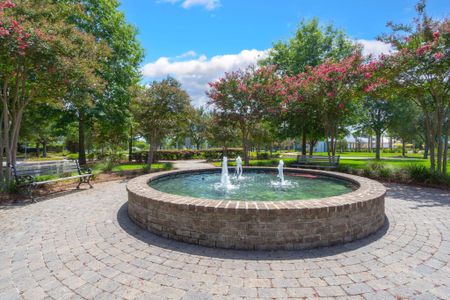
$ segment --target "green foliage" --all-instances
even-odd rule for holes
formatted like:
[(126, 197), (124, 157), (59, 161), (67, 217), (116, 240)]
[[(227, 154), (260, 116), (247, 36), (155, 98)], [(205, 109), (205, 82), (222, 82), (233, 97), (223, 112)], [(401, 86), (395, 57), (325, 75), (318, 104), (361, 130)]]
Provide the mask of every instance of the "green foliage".
[(190, 99), (187, 93), (181, 87), (180, 83), (172, 78), (168, 77), (160, 82), (153, 81), (148, 87), (142, 88), (137, 92), (137, 96), (134, 100), (132, 106), (133, 115), (137, 124), (138, 131), (147, 141), (150, 145), (149, 156), (150, 154), (150, 163), (154, 160), (153, 155), (158, 146), (160, 145), (164, 138), (173, 133), (180, 130), (186, 123), (186, 118), (191, 108)]
[(426, 183), (431, 177), (431, 173), (432, 174), (430, 171), (426, 166), (418, 164), (411, 164), (405, 168), (409, 176), (413, 181)]
[[(200, 159), (205, 159), (210, 161), (215, 160), (221, 160), (224, 154), (224, 149), (208, 149), (206, 150), (161, 150), (155, 152), (155, 160), (177, 160)], [(146, 150), (141, 152), (135, 152), (133, 155), (133, 161), (140, 162), (147, 162), (147, 154)], [(242, 149), (238, 148), (227, 148), (226, 155), (230, 158), (234, 158), (238, 155), (242, 155)]]
[(317, 17), (309, 21), (301, 21), (295, 34), (288, 42), (280, 41), (275, 43), (269, 53), (269, 57), (261, 63), (271, 65), (277, 65), (278, 69), (284, 73), (290, 75), (296, 75), (306, 70), (307, 66), (317, 66), (327, 59), (338, 60), (342, 59), (350, 55), (356, 48), (355, 44), (341, 31), (336, 29), (331, 25), (321, 26)]
[(77, 153), (71, 153), (69, 154), (65, 157), (69, 160), (76, 160), (78, 159), (78, 155), (80, 154)]

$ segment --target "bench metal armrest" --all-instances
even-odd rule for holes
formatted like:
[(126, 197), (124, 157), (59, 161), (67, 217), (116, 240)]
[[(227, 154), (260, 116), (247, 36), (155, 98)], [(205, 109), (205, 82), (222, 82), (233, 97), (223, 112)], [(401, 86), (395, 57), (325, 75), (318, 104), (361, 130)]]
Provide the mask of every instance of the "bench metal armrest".
[(80, 168), (80, 173), (83, 174), (92, 174), (92, 169), (90, 168)]
[(22, 186), (31, 185), (35, 183), (35, 177), (30, 175), (25, 175), (21, 176), (17, 176), (16, 178), (16, 182), (18, 186)]

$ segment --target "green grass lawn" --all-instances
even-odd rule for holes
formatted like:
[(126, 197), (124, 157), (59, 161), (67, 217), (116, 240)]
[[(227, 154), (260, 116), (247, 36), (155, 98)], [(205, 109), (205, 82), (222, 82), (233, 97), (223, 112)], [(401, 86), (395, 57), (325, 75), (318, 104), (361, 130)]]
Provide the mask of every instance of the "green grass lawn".
[[(136, 171), (141, 170), (147, 165), (142, 163), (141, 164), (131, 163), (124, 163), (126, 164), (121, 164), (115, 165), (112, 167), (111, 172)], [(152, 164), (152, 170), (170, 170), (173, 166), (169, 163), (154, 163), (156, 164)], [(101, 162), (96, 164), (92, 167), (92, 169), (94, 174), (98, 174), (103, 172), (105, 169), (106, 164), (105, 162)]]
[[(137, 170), (141, 170), (147, 165), (145, 164), (122, 164), (120, 165), (115, 166), (112, 168), (112, 172), (128, 171)], [(163, 163), (154, 163), (156, 164), (152, 164), (151, 168), (154, 169), (166, 169), (168, 168), (167, 164)]]
[[(335, 154), (342, 157), (361, 157), (366, 158), (364, 157), (371, 158), (375, 158), (375, 152), (339, 152)], [(401, 158), (401, 153), (381, 153), (381, 158)], [(408, 155), (407, 153), (407, 158), (422, 158), (424, 154), (418, 153), (409, 153)], [(315, 152), (314, 155), (323, 156), (328, 156), (327, 152)]]
[[(365, 168), (368, 164), (376, 162), (383, 165), (388, 168), (395, 169), (404, 168), (414, 164), (417, 165), (424, 165), (427, 167), (431, 166), (429, 160), (419, 158), (401, 159), (388, 158), (390, 159), (382, 159), (378, 161), (374, 159), (350, 159), (340, 158), (340, 166), (347, 166), (352, 168), (361, 169)], [(273, 167), (278, 165), (279, 159), (274, 159), (270, 160), (250, 160), (250, 166), (273, 166)], [(289, 164), (295, 162), (295, 158), (284, 158), (283, 160), (286, 166), (289, 166)], [(221, 166), (221, 162), (214, 162), (213, 164), (218, 167)], [(229, 165), (231, 166), (235, 166), (235, 162), (230, 160)], [(448, 164), (448, 170), (447, 172), (450, 176), (450, 161)]]

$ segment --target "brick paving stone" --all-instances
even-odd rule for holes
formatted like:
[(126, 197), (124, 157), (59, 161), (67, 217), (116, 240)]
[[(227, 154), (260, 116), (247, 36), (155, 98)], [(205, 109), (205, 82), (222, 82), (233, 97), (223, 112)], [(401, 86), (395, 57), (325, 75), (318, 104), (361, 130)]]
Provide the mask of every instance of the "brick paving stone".
[[(214, 249), (172, 241), (140, 229), (128, 218), (126, 204), (127, 195), (124, 182), (95, 184), (94, 189), (76, 192), (30, 204), (0, 207), (0, 239), (0, 299), (52, 298), (57, 299), (189, 299), (278, 298), (389, 299), (400, 297), (411, 299), (448, 299), (450, 294), (450, 192), (399, 185), (389, 185), (386, 200), (387, 225), (379, 232), (365, 239), (348, 244), (315, 250), (258, 252)], [(198, 164), (189, 162), (189, 167), (194, 168)]]
[(346, 294), (346, 293), (341, 287), (337, 286), (325, 286), (323, 287), (316, 287), (315, 289), (318, 295), (322, 297), (328, 297), (345, 296)]

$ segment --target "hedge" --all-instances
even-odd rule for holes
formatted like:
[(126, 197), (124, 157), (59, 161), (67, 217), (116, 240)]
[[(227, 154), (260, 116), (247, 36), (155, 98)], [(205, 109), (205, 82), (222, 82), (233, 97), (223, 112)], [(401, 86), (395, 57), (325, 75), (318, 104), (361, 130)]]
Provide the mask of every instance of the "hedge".
[[(223, 149), (209, 149), (205, 150), (160, 150), (155, 152), (154, 161), (163, 160), (178, 160), (199, 159), (214, 160), (218, 160), (222, 159), (224, 153)], [(148, 152), (146, 151), (134, 152), (131, 160), (141, 163), (147, 162), (147, 158)], [(227, 156), (230, 158), (234, 158), (238, 155), (243, 155), (242, 149), (238, 148), (227, 148)]]

